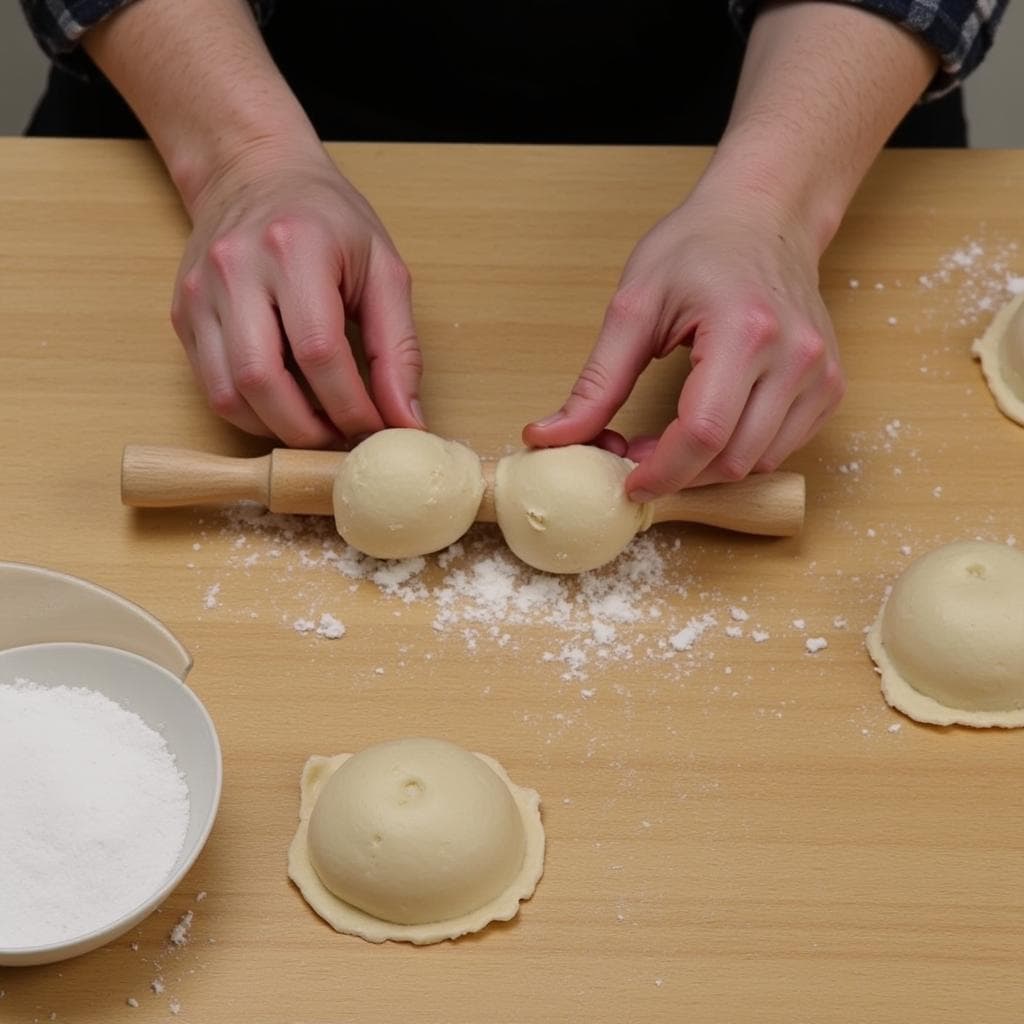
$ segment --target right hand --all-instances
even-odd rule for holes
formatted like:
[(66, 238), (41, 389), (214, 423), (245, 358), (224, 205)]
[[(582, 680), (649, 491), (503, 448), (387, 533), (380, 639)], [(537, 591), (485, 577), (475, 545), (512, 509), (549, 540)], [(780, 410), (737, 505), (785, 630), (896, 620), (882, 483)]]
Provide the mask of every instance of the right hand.
[[(210, 181), (188, 205), (194, 227), (176, 279), (171, 319), (211, 408), (240, 429), (253, 434), (275, 437), (295, 448), (336, 447), (387, 426), (423, 428), (418, 396), (422, 359), (412, 320), (410, 274), (375, 212), (319, 147), (284, 154), (278, 149), (245, 152)], [(370, 391), (363, 384), (345, 330), (346, 314), (359, 321), (370, 372)], [(288, 348), (323, 412), (316, 409), (285, 362)]]

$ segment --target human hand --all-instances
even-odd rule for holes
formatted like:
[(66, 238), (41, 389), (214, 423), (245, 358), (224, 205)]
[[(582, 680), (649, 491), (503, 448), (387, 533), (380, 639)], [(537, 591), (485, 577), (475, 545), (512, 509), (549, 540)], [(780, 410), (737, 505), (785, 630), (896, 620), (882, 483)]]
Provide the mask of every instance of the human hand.
[[(625, 483), (632, 500), (641, 501), (687, 487), (743, 479), (749, 472), (769, 472), (810, 439), (837, 406), (845, 389), (834, 332), (818, 290), (817, 246), (797, 221), (763, 196), (727, 194), (709, 182), (654, 227), (636, 246), (626, 265), (593, 350), (561, 411), (525, 427), (524, 441), (533, 447), (595, 442), (639, 463)], [(628, 397), (640, 373), (654, 359), (664, 357), (680, 344), (692, 344), (692, 370), (681, 389), (676, 416), (659, 437), (641, 436), (629, 441), (605, 428)]]
[[(297, 449), (335, 446), (387, 426), (424, 427), (417, 394), (423, 364), (412, 319), (410, 274), (373, 209), (316, 144), (282, 152), (283, 145), (250, 147), (205, 186), (188, 205), (194, 227), (175, 282), (171, 319), (211, 408), (237, 427), (254, 434), (276, 437)], [(370, 392), (362, 382), (345, 329), (346, 314), (359, 320), (370, 373)], [(323, 411), (317, 410), (288, 366), (288, 350)]]

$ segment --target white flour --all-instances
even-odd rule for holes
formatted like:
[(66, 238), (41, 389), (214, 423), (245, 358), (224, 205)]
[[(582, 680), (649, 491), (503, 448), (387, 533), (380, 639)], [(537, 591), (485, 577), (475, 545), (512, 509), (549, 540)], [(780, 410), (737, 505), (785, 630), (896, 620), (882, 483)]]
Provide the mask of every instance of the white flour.
[[(640, 537), (609, 568), (572, 577), (559, 577), (534, 571), (510, 555), (491, 530), (476, 528), (461, 541), (435, 556), (385, 562), (361, 554), (341, 541), (328, 518), (273, 515), (253, 506), (226, 510), (219, 532), (229, 551), (222, 578), (204, 585), (204, 596), (215, 587), (219, 600), (215, 608), (201, 600), (208, 612), (230, 611), (231, 575), (241, 573), (250, 579), (265, 579), (282, 624), (313, 641), (342, 637), (348, 630), (340, 618), (359, 590), (369, 583), (397, 618), (414, 604), (428, 608), (430, 634), (439, 641), (460, 640), (470, 654), (492, 648), (516, 650), (524, 632), (539, 626), (564, 638), (553, 646), (532, 648), (527, 655), (556, 669), (564, 680), (587, 678), (591, 672), (618, 663), (644, 659), (668, 663), (683, 653), (687, 665), (694, 663), (696, 642), (717, 624), (718, 594), (699, 593), (701, 607), (697, 613), (680, 614), (671, 599), (689, 598), (693, 580), (669, 570), (668, 562), (680, 548), (679, 541), (648, 534)], [(242, 611), (254, 619), (259, 614), (248, 608)]]
[(189, 820), (188, 789), (162, 737), (134, 714), (97, 692), (80, 687), (44, 687), (21, 679), (0, 685), (0, 878), (4, 895), (0, 899), (0, 947), (30, 947), (71, 939), (112, 923), (147, 899), (167, 878), (181, 849)]
[(931, 272), (919, 276), (918, 284), (924, 290), (952, 298), (952, 310), (930, 311), (951, 317), (952, 321), (959, 327), (973, 326), (988, 320), (1001, 305), (1014, 295), (1024, 291), (1024, 277), (1014, 274), (1014, 266), (1020, 256), (1018, 243), (1012, 241), (990, 240), (983, 236), (964, 238), (958, 247), (943, 255)]

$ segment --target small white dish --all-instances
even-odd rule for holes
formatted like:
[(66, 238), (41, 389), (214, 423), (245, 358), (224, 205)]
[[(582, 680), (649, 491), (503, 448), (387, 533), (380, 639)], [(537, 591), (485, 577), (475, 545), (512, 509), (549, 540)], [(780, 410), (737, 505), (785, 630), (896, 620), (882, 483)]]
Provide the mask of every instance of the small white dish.
[(218, 809), (222, 783), (221, 747), (211, 718), (195, 694), (170, 670), (129, 651), (87, 643), (43, 643), (0, 650), (0, 683), (9, 683), (19, 676), (45, 686), (82, 686), (99, 692), (137, 714), (164, 738), (186, 780), (189, 792), (190, 819), (183, 847), (169, 876), (157, 891), (130, 912), (89, 933), (59, 943), (28, 948), (0, 948), (0, 965), (23, 965), (49, 963), (73, 957), (103, 946), (134, 927), (162, 903), (184, 878), (206, 843)]
[(140, 606), (113, 592), (83, 579), (43, 567), (21, 563), (0, 561), (0, 649), (52, 642), (79, 642), (104, 645), (135, 653), (169, 670), (180, 679), (185, 678), (192, 664), (190, 653), (161, 622)]

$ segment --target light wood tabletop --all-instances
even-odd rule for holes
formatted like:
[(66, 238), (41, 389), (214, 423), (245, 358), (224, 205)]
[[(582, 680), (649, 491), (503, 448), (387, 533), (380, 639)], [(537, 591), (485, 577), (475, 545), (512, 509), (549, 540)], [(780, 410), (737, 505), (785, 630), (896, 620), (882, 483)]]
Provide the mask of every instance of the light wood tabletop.
[[(887, 587), (916, 555), (953, 538), (1024, 539), (1024, 430), (999, 415), (968, 350), (1024, 269), (1024, 152), (886, 153), (870, 176), (823, 263), (821, 286), (839, 335), (851, 388), (839, 414), (787, 467), (807, 474), (809, 515), (800, 537), (777, 541), (682, 525), (660, 525), (600, 583), (563, 582), (557, 596), (503, 554), (492, 527), (476, 527), (463, 552), (397, 571), (348, 557), (327, 520), (268, 520), (207, 509), (134, 512), (119, 505), (119, 457), (125, 443), (168, 444), (238, 455), (267, 450), (217, 421), (199, 397), (166, 313), (187, 223), (157, 161), (142, 144), (0, 140), (0, 468), (4, 559), (40, 564), (85, 577), (135, 600), (163, 620), (195, 655), (189, 682), (211, 712), (224, 747), (225, 783), (220, 814), (203, 856), (167, 904), (121, 941), (69, 963), (0, 971), (0, 1021), (473, 1022), (986, 1022), (1020, 1022), (1024, 947), (1024, 791), (1020, 784), (1024, 733), (919, 727), (886, 707), (862, 639)], [(701, 150), (443, 147), (345, 145), (331, 151), (378, 210), (414, 274), (416, 315), (427, 364), (423, 403), (432, 429), (495, 456), (515, 445), (522, 423), (559, 405), (594, 336), (624, 260), (641, 234), (685, 195), (709, 155)], [(300, 771), (307, 756), (357, 750), (380, 739), (436, 734), (500, 759), (515, 781), (540, 791), (548, 840), (546, 875), (515, 921), (450, 944), (377, 946), (335, 933), (311, 912), (286, 877), (286, 851), (297, 822)], [(684, 362), (676, 355), (649, 371), (617, 424), (624, 430), (657, 429), (671, 415)], [(189, 943), (169, 950), (170, 928), (192, 910)], [(324, 614), (345, 623), (342, 638), (317, 635)], [(809, 637), (825, 637), (827, 648), (808, 654)]]

